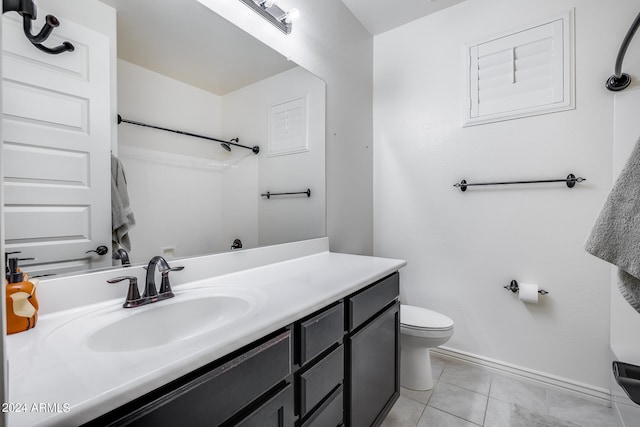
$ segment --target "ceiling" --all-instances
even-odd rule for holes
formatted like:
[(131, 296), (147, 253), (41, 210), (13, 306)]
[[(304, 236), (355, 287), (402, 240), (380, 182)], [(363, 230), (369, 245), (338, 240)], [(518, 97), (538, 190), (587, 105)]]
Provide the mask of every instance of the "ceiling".
[(425, 16), (454, 5), (465, 0), (342, 0), (343, 2), (363, 25), (371, 35), (377, 35)]
[[(196, 1), (190, 0), (100, 0), (117, 9), (117, 21), (118, 57), (124, 60), (218, 95), (222, 95), (280, 73), (296, 66), (281, 55)], [(465, 0), (341, 0), (372, 35), (376, 35)]]
[(296, 66), (281, 55), (196, 1), (190, 0), (172, 0), (168, 1), (148, 0), (100, 0), (117, 9), (117, 49), (119, 58), (218, 95), (222, 95), (277, 74)]

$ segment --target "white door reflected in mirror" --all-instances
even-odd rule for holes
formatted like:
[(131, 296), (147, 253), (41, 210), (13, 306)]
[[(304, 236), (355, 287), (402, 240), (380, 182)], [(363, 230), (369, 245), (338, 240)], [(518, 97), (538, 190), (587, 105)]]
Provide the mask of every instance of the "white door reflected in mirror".
[(110, 75), (109, 70), (109, 41), (106, 36), (68, 21), (56, 34), (62, 37), (83, 42), (72, 54), (50, 55), (34, 48), (23, 35), (20, 16), (4, 15), (3, 20), (3, 146), (5, 205), (5, 243), (7, 252), (22, 252), (20, 257), (35, 258), (28, 270), (32, 276), (42, 272), (55, 273), (111, 266), (110, 252), (96, 251), (99, 246), (111, 246), (111, 236), (109, 152), (111, 137), (109, 118)]

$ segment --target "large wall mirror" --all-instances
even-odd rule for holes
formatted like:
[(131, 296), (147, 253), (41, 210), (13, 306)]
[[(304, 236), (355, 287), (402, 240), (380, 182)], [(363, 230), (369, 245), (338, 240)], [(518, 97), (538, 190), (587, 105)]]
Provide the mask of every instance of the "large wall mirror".
[[(111, 183), (123, 169), (128, 197), (135, 225), (126, 232), (130, 243), (129, 256), (132, 264), (146, 262), (154, 255), (177, 258), (228, 251), (237, 238), (247, 248), (325, 236), (325, 83), (193, 0), (40, 0), (38, 14), (53, 13), (62, 21), (50, 40), (52, 44), (67, 40), (77, 46), (74, 52), (47, 57), (26, 42), (17, 17), (3, 17), (3, 52), (5, 231), (6, 252), (21, 251), (20, 258), (38, 258), (23, 264), (32, 274), (60, 274), (113, 266), (111, 220), (113, 213)], [(259, 153), (233, 144), (229, 152), (217, 141), (128, 123), (133, 122), (235, 142), (250, 147), (259, 146)], [(100, 19), (108, 6), (117, 10), (117, 26)], [(108, 254), (95, 253), (97, 246), (108, 246)], [(265, 197), (266, 192), (299, 194)], [(112, 54), (117, 37), (117, 60)], [(124, 121), (116, 125), (118, 113)]]

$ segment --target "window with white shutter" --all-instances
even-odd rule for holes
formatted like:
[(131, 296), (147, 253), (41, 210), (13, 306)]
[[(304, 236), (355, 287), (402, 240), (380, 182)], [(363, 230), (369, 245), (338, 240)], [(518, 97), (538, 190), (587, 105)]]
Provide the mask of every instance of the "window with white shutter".
[(574, 108), (573, 71), (573, 12), (568, 13), (514, 33), (494, 37), (467, 46), (466, 51), (468, 58), (468, 84), (467, 99), (463, 125), (468, 126), (565, 110)]
[(307, 96), (298, 98), (269, 106), (269, 124), (268, 155), (273, 156), (290, 154), (308, 151), (307, 125), (308, 121), (307, 106)]

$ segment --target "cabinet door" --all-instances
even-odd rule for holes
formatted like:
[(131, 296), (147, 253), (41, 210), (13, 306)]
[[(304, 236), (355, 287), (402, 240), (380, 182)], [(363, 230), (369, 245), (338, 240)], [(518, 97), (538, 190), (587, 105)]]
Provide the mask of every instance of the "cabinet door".
[(293, 403), (293, 385), (288, 386), (266, 402), (257, 409), (237, 423), (233, 423), (238, 427), (287, 427), (292, 426), (294, 422)]
[(399, 396), (399, 349), (400, 337), (399, 310), (400, 304), (397, 302), (372, 320), (356, 333), (348, 337), (347, 343), (349, 347), (347, 363), (347, 374), (349, 391), (347, 395), (347, 413), (346, 418), (350, 427), (367, 427), (379, 425)]

